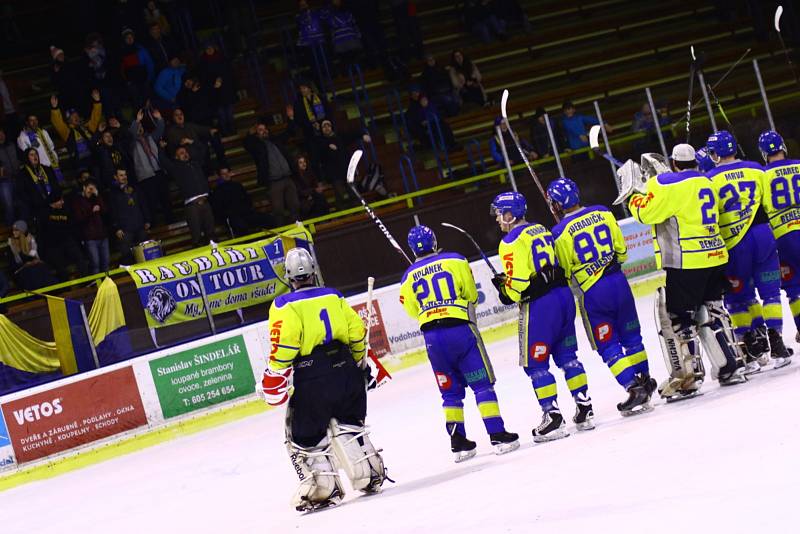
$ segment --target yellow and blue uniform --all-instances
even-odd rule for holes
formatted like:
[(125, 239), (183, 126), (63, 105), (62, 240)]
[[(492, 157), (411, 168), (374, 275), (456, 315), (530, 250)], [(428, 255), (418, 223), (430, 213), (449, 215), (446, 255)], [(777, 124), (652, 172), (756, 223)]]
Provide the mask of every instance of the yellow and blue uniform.
[(780, 264), (781, 286), (786, 293), (796, 326), (800, 331), (800, 160), (783, 159), (765, 165), (764, 182), (764, 192), (762, 204), (776, 240)]
[(442, 397), (447, 431), (451, 436), (455, 431), (465, 436), (463, 402), (467, 385), (472, 389), (488, 434), (506, 431), (494, 389), (495, 376), (479, 332), (474, 322), (472, 310), (478, 298), (477, 288), (468, 262), (464, 257), (454, 253), (433, 253), (420, 258), (407, 269), (401, 280), (400, 301), (409, 316), (417, 320), (423, 333), (430, 362)]
[[(754, 162), (736, 161), (718, 166), (707, 174), (711, 180), (718, 198), (719, 222), (722, 237), (725, 241), (730, 257), (725, 271), (732, 288), (725, 295), (725, 305), (729, 312), (737, 335), (741, 337), (750, 330), (766, 325), (778, 331), (782, 329), (782, 312), (780, 302), (780, 270), (776, 243), (762, 204), (765, 179), (763, 168)], [(762, 303), (756, 299), (756, 288)], [(761, 307), (763, 302), (763, 317)]]
[(603, 206), (581, 207), (566, 215), (553, 229), (556, 256), (567, 277), (573, 279), (580, 291), (580, 306), (586, 332), (592, 346), (601, 356), (616, 379), (626, 390), (636, 383), (636, 375), (649, 376), (649, 366), (642, 339), (634, 298), (627, 280), (620, 267), (627, 257), (627, 247), (621, 230), (613, 214)]
[(499, 255), (506, 277), (503, 291), (508, 298), (519, 303), (519, 337), (520, 363), (531, 380), (538, 400), (544, 412), (556, 409), (557, 389), (554, 376), (548, 371), (551, 354), (557, 366), (564, 372), (567, 384), (573, 396), (583, 393), (588, 395), (587, 378), (583, 366), (577, 358), (577, 342), (575, 332), (575, 306), (574, 299), (565, 279), (547, 282), (542, 273), (559, 270), (553, 243), (553, 235), (540, 224), (523, 223), (513, 228), (502, 240), (499, 246)]

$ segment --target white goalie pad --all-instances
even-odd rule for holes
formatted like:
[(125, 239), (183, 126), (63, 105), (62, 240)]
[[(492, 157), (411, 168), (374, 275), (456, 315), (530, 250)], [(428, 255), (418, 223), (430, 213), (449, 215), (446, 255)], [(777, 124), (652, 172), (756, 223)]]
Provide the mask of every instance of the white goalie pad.
[(617, 171), (619, 192), (619, 196), (614, 200), (613, 204), (618, 205), (624, 202), (634, 191), (642, 193), (646, 193), (646, 180), (639, 165), (633, 161), (629, 159)]
[(329, 424), (329, 435), (332, 447), (338, 466), (345, 471), (354, 489), (368, 493), (373, 493), (379, 491), (386, 477), (385, 470), (382, 458), (369, 439), (369, 434), (365, 427), (341, 424), (334, 417)]
[(700, 357), (696, 331), (692, 329), (679, 335), (674, 329), (672, 319), (666, 308), (665, 287), (660, 287), (657, 291), (655, 302), (655, 318), (659, 333), (659, 338), (666, 367), (670, 377), (659, 386), (659, 393), (666, 398), (678, 393), (699, 388), (703, 381), (704, 371)]
[(286, 443), (292, 465), (300, 480), (300, 484), (292, 500), (292, 506), (299, 510), (310, 509), (325, 503), (338, 504), (344, 496), (344, 491), (337, 471), (332, 462), (332, 453), (329, 439), (327, 435), (316, 447), (302, 447), (288, 439)]
[(705, 352), (712, 366), (712, 377), (718, 379), (720, 369), (724, 367), (731, 361), (742, 361), (743, 357), (739, 345), (736, 341), (730, 317), (724, 307), (722, 301), (705, 302), (698, 312), (697, 321), (699, 328), (700, 338)]

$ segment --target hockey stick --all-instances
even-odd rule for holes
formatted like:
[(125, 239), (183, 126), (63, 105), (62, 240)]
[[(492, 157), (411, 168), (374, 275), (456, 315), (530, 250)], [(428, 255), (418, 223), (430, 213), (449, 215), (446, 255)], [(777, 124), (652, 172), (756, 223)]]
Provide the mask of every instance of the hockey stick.
[(372, 350), (370, 344), (370, 336), (373, 311), (373, 290), (375, 281), (374, 277), (370, 276), (367, 281), (367, 299), (366, 308), (367, 312), (366, 331), (366, 342), (367, 353), (366, 355), (373, 364), (376, 370), (375, 383), (375, 387), (380, 387), (388, 381), (392, 379), (392, 377), (385, 368)]
[(347, 171), (347, 181), (351, 189), (360, 202), (367, 213), (379, 228), (395, 250), (402, 255), (409, 265), (413, 263), (408, 256), (395, 239), (384, 224), (370, 207), (358, 190), (354, 183), (356, 173), (358, 164), (363, 154), (363, 150), (356, 150), (351, 157)]
[(539, 190), (556, 222), (560, 222), (560, 218), (550, 201), (538, 177), (534, 171), (517, 138), (513, 131), (507, 115), (507, 103), (509, 95), (509, 91), (504, 89), (501, 99), (501, 114), (505, 122), (509, 132), (520, 155)]
[(601, 126), (597, 125), (593, 125), (590, 129), (589, 134), (589, 144), (591, 149), (600, 156), (609, 161), (618, 168), (623, 167), (623, 162), (622, 162), (606, 152), (601, 152), (599, 145), (599, 135), (601, 131)]
[(690, 134), (691, 112), (693, 104), (693, 98), (694, 80), (696, 73), (696, 59), (693, 45), (690, 49), (692, 60), (690, 64), (689, 79), (689, 85), (687, 102), (686, 121), (686, 144), (690, 143)]
[(465, 230), (459, 227), (449, 223), (441, 223), (441, 226), (451, 228), (456, 230), (460, 232), (469, 239), (475, 248), (480, 254), (482, 258), (492, 272), (494, 276), (498, 276), (498, 273), (488, 258), (471, 235)]
[(796, 82), (800, 83), (800, 78), (799, 78), (789, 54), (788, 50), (783, 39), (780, 26), (780, 20), (783, 13), (783, 6), (779, 5), (776, 10), (774, 17), (774, 25), (776, 30), (778, 34), (779, 40), (783, 50), (788, 65), (796, 81)]

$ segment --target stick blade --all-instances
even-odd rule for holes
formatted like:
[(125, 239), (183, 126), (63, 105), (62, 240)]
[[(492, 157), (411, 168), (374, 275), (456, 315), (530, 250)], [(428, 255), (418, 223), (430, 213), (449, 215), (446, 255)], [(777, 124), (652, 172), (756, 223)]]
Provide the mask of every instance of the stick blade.
[(363, 150), (357, 149), (352, 155), (348, 166), (347, 173), (347, 183), (350, 184), (354, 183), (355, 176), (357, 169), (357, 167), (363, 154)]
[(593, 125), (590, 129), (589, 134), (589, 142), (591, 149), (595, 149), (599, 148), (599, 135), (601, 130), (601, 126), (597, 125)]
[(509, 95), (509, 91), (506, 89), (504, 89), (502, 94), (501, 101), (501, 114), (504, 119), (507, 119), (507, 103)]
[(774, 17), (774, 25), (777, 32), (779, 33), (781, 32), (780, 25), (780, 20), (783, 13), (783, 6), (779, 5), (776, 10)]
[(459, 229), (458, 227), (452, 224), (445, 222), (440, 223), (441, 226), (455, 229)]

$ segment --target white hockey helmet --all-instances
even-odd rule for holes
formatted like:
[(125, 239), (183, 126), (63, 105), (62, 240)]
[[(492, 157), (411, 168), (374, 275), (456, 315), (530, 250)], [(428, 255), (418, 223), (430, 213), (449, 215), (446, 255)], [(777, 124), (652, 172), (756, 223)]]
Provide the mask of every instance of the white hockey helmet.
[(315, 262), (309, 251), (303, 248), (292, 248), (286, 253), (285, 262), (285, 268), (286, 278), (290, 281), (298, 281), (307, 280), (309, 276), (317, 275)]

